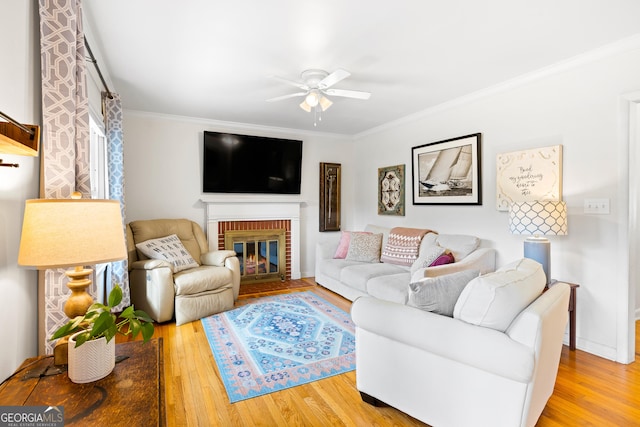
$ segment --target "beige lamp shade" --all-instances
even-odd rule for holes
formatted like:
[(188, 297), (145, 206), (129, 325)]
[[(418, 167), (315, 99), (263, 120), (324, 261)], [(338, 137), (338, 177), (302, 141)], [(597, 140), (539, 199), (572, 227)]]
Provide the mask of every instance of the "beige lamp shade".
[(120, 202), (111, 200), (75, 199), (35, 199), (26, 201), (21, 240), (17, 264), (25, 266), (34, 266), (40, 269), (91, 265), (121, 260), (127, 257)]

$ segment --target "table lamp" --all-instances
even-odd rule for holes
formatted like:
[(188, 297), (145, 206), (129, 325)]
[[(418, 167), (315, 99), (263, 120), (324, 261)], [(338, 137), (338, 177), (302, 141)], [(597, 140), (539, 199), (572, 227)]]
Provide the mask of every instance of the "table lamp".
[(547, 280), (547, 285), (551, 282), (550, 267), (550, 241), (543, 236), (552, 235), (567, 235), (567, 221), (566, 204), (562, 201), (540, 200), (542, 201), (518, 202), (511, 204), (509, 212), (509, 226), (512, 234), (531, 235), (524, 242), (524, 257), (534, 260), (542, 264)]
[[(120, 205), (119, 201), (90, 199), (34, 199), (26, 201), (18, 260), (19, 265), (32, 266), (42, 270), (55, 268), (74, 267), (65, 273), (70, 279), (66, 286), (72, 291), (64, 306), (64, 312), (69, 318), (84, 315), (93, 302), (93, 298), (85, 291), (91, 284), (90, 276), (93, 270), (85, 266), (122, 260), (127, 256)], [(59, 365), (67, 363), (67, 340), (59, 339), (54, 349), (54, 364)]]

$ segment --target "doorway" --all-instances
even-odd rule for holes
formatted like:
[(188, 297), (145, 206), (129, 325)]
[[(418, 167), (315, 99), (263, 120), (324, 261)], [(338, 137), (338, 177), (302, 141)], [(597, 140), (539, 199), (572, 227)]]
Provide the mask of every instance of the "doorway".
[(620, 298), (618, 302), (618, 350), (617, 362), (630, 363), (635, 360), (636, 336), (636, 319), (639, 314), (640, 302), (636, 300), (640, 295), (640, 271), (637, 266), (640, 253), (640, 170), (640, 109), (640, 90), (622, 96), (621, 108), (622, 126), (623, 143), (628, 147), (628, 229), (627, 240), (620, 244), (626, 244), (628, 248), (619, 248), (623, 251), (628, 249), (628, 276), (627, 289), (620, 293)]

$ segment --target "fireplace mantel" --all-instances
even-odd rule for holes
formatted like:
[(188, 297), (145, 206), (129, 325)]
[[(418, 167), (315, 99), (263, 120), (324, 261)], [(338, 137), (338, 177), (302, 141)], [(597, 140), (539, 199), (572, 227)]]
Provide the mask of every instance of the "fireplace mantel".
[(303, 201), (298, 198), (277, 196), (273, 197), (231, 196), (205, 196), (201, 200), (206, 206), (206, 229), (210, 250), (217, 249), (219, 222), (226, 221), (253, 221), (282, 219), (291, 221), (291, 279), (297, 279), (301, 278), (300, 265), (300, 207)]
[(271, 197), (267, 196), (234, 195), (224, 196), (217, 195), (215, 196), (203, 196), (200, 200), (204, 203), (214, 203), (218, 204), (237, 203), (255, 203), (259, 204), (264, 203), (283, 203), (302, 204), (304, 201), (297, 196), (285, 196), (280, 195)]

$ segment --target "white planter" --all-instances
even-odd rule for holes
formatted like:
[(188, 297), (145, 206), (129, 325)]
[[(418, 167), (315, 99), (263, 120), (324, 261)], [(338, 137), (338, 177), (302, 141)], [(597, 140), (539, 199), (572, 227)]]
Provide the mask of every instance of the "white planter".
[(68, 347), (68, 375), (71, 381), (75, 383), (86, 383), (99, 380), (111, 373), (115, 365), (115, 338), (108, 343), (104, 337), (96, 340), (87, 341), (79, 347), (75, 347), (75, 337), (76, 333), (69, 338)]

